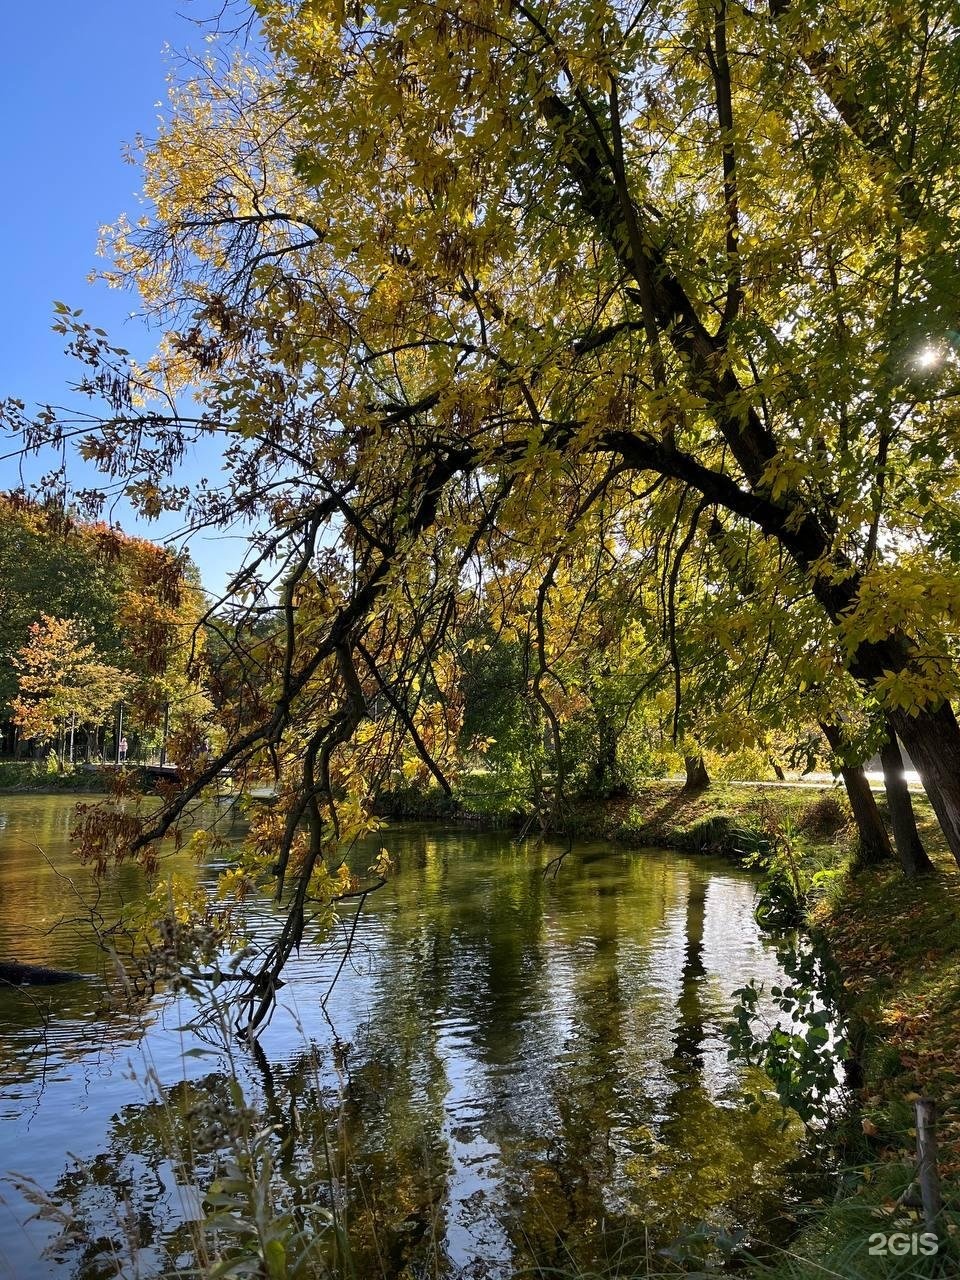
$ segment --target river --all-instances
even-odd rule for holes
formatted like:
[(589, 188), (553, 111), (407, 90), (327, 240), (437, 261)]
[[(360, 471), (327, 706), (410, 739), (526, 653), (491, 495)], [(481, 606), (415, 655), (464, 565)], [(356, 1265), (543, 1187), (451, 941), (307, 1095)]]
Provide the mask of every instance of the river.
[[(757, 1226), (786, 1196), (798, 1136), (771, 1101), (751, 1109), (743, 1094), (764, 1086), (729, 1058), (721, 1033), (734, 989), (753, 978), (769, 986), (781, 978), (774, 949), (753, 921), (755, 879), (723, 862), (666, 851), (626, 851), (596, 841), (575, 845), (554, 879), (542, 873), (554, 850), (514, 844), (508, 835), (399, 824), (379, 835), (398, 865), (391, 881), (366, 902), (352, 951), (323, 1012), (320, 1006), (343, 956), (344, 928), (302, 948), (257, 1052), (184, 1029), (190, 1002), (159, 998), (137, 1014), (104, 1007), (104, 960), (90, 924), (90, 903), (109, 921), (146, 892), (137, 867), (122, 867), (97, 886), (69, 851), (72, 797), (0, 795), (0, 958), (56, 965), (92, 975), (82, 984), (0, 990), (0, 1277), (175, 1275), (185, 1256), (198, 1196), (208, 1187), (218, 1146), (242, 1095), (275, 1129), (275, 1178), (292, 1201), (328, 1202), (348, 1216), (361, 1275), (445, 1275), (505, 1280), (528, 1267), (601, 1266), (672, 1239), (702, 1219), (725, 1229)], [(37, 1188), (71, 1210), (73, 1235), (49, 1250), (58, 1230), (47, 1220), (28, 1221)], [(269, 932), (280, 917), (262, 900), (247, 907), (254, 933)], [(180, 874), (212, 884), (217, 867), (193, 865), (182, 852), (171, 859)]]

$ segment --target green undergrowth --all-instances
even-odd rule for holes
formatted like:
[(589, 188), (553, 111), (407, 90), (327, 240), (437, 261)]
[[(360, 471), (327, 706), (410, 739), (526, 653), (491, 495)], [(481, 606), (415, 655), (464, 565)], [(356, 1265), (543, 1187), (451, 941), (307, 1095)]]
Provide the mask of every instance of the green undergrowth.
[(381, 790), (376, 798), (375, 811), (378, 815), (398, 820), (428, 821), (433, 820), (475, 822), (488, 827), (521, 826), (525, 816), (525, 805), (520, 795), (497, 774), (468, 774), (447, 794), (438, 785), (399, 784)]
[(102, 772), (94, 766), (76, 765), (59, 769), (55, 761), (49, 760), (0, 761), (0, 792), (32, 794), (54, 792), (81, 793), (103, 793), (107, 790), (106, 781)]
[[(844, 1013), (857, 1038), (862, 1079), (856, 1125), (847, 1137), (848, 1149), (861, 1168), (848, 1202), (828, 1215), (820, 1231), (860, 1218), (875, 1232), (915, 1233), (923, 1230), (915, 1207), (901, 1198), (916, 1176), (916, 1101), (921, 1097), (932, 1098), (937, 1107), (939, 1160), (944, 1206), (941, 1228), (947, 1253), (938, 1272), (934, 1261), (900, 1259), (901, 1267), (910, 1261), (916, 1270), (864, 1270), (863, 1275), (960, 1275), (960, 1034), (960, 873), (935, 834), (930, 813), (920, 806), (920, 821), (937, 873), (908, 881), (893, 866), (869, 870), (844, 879), (841, 891), (815, 906), (812, 923), (827, 941), (842, 976)], [(808, 1244), (812, 1256), (819, 1256), (820, 1241), (812, 1231)]]

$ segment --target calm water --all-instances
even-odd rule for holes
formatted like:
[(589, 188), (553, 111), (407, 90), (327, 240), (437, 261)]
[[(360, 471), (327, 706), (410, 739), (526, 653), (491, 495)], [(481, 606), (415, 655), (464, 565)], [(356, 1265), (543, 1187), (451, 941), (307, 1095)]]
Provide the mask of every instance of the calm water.
[[(313, 1185), (303, 1152), (326, 1141), (334, 1174), (348, 1171), (339, 1191), (361, 1251), (380, 1256), (363, 1274), (511, 1277), (534, 1259), (544, 1269), (576, 1259), (588, 1265), (642, 1242), (647, 1229), (663, 1242), (702, 1218), (724, 1225), (757, 1224), (786, 1193), (785, 1164), (796, 1152), (773, 1104), (751, 1115), (742, 1093), (758, 1083), (729, 1061), (720, 1033), (734, 989), (749, 980), (778, 981), (777, 959), (753, 922), (754, 880), (722, 863), (658, 851), (627, 853), (596, 842), (575, 847), (554, 882), (541, 875), (551, 850), (515, 847), (509, 837), (405, 826), (381, 834), (400, 867), (389, 885), (370, 899), (324, 1018), (319, 1006), (342, 956), (342, 933), (301, 951), (257, 1054), (237, 1046), (230, 1051), (246, 1097), (278, 1126), (278, 1174), (304, 1198), (330, 1196), (330, 1187)], [(216, 1143), (208, 1111), (234, 1112), (223, 1050), (180, 1029), (190, 1010), (158, 999), (141, 1019), (103, 1011), (102, 955), (92, 937), (86, 905), (94, 899), (107, 920), (145, 891), (137, 869), (124, 867), (97, 889), (69, 854), (69, 798), (0, 796), (0, 958), (53, 964), (94, 975), (85, 984), (0, 991), (0, 1171), (30, 1178), (72, 1209), (89, 1234), (118, 1241), (122, 1214), (134, 1221), (138, 1274), (175, 1274), (179, 1223), (192, 1216), (190, 1178), (205, 1188)], [(34, 1221), (21, 1192), (9, 1181), (0, 1186), (0, 1277), (113, 1275), (78, 1244), (41, 1258), (54, 1228)], [(193, 1155), (189, 1175), (168, 1160), (159, 1136), (172, 1126)], [(269, 905), (249, 908), (261, 935), (278, 925)], [(179, 857), (178, 872), (211, 881), (216, 873)]]

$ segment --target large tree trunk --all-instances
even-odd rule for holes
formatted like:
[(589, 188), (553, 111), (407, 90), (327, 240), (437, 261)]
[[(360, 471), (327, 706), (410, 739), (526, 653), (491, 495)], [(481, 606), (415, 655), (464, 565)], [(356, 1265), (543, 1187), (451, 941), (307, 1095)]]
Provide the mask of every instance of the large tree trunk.
[(892, 858), (893, 852), (888, 834), (874, 796), (861, 765), (840, 767), (858, 832), (858, 845), (857, 866), (862, 867), (877, 865)]
[(886, 794), (896, 850), (905, 874), (912, 877), (935, 869), (924, 848), (918, 831), (910, 793), (904, 774), (903, 761), (893, 724), (888, 722), (888, 736), (880, 748)]
[(960, 727), (949, 703), (944, 703), (934, 711), (923, 711), (913, 717), (902, 711), (891, 712), (891, 723), (915, 765), (949, 847), (956, 861), (960, 866)]
[(685, 756), (684, 761), (686, 776), (684, 790), (693, 791), (706, 789), (710, 785), (710, 781), (702, 755), (696, 756)]
[(887, 831), (862, 766), (842, 763), (843, 742), (841, 732), (836, 725), (821, 723), (821, 727), (833, 752), (838, 758), (838, 764), (845, 786), (858, 833), (858, 849), (856, 865), (862, 867), (877, 865), (892, 858), (893, 852)]

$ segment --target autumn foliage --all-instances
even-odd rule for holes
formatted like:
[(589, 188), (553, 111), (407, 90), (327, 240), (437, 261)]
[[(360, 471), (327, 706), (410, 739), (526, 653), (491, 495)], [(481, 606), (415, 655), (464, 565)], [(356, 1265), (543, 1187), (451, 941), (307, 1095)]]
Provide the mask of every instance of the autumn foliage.
[[(478, 634), (519, 674), (518, 714), (498, 719), (529, 766), (531, 799), (543, 826), (561, 830), (584, 742), (596, 746), (594, 781), (615, 787), (619, 751), (639, 723), (694, 762), (707, 750), (828, 756), (857, 802), (862, 851), (887, 858), (891, 841), (858, 767), (875, 750), (903, 742), (920, 774), (947, 844), (960, 863), (960, 612), (956, 264), (960, 238), (960, 56), (948, 0), (915, 7), (788, 0), (757, 6), (717, 3), (422, 3), (255, 0), (259, 40), (189, 63), (156, 138), (140, 144), (145, 212), (103, 230), (107, 283), (132, 290), (162, 335), (151, 358), (138, 362), (65, 303), (54, 322), (85, 371), (80, 389), (96, 404), (80, 453), (123, 484), (146, 515), (176, 508), (192, 529), (251, 527), (250, 551), (222, 601), (218, 673), (224, 729), (215, 751), (191, 750), (187, 786), (144, 825), (140, 849), (175, 829), (226, 767), (244, 779), (270, 779), (286, 817), (277, 834), (276, 893), (295, 893), (277, 964), (303, 934), (310, 878), (369, 826), (373, 794), (391, 773), (444, 786), (464, 761), (465, 687)], [(63, 440), (63, 415), (7, 400), (1, 417), (32, 449)], [(149, 617), (120, 610), (131, 645), (162, 651), (168, 605), (161, 580)], [(195, 440), (224, 442), (219, 480), (188, 487), (178, 469)], [(472, 715), (474, 744), (496, 738)]]
[(121, 699), (130, 702), (141, 730), (156, 724), (165, 705), (193, 696), (189, 667), (202, 642), (194, 632), (202, 601), (192, 565), (164, 548), (100, 522), (84, 522), (15, 494), (0, 495), (0, 591), (4, 605), (0, 628), (0, 691), (23, 738), (51, 741), (67, 723), (95, 727), (106, 722)]
[(86, 725), (103, 723), (134, 682), (132, 674), (97, 660), (95, 645), (82, 642), (77, 622), (42, 615), (38, 622), (31, 624), (29, 640), (12, 663), (18, 674), (19, 693), (11, 705), (14, 721), (27, 737), (50, 740), (69, 722)]

